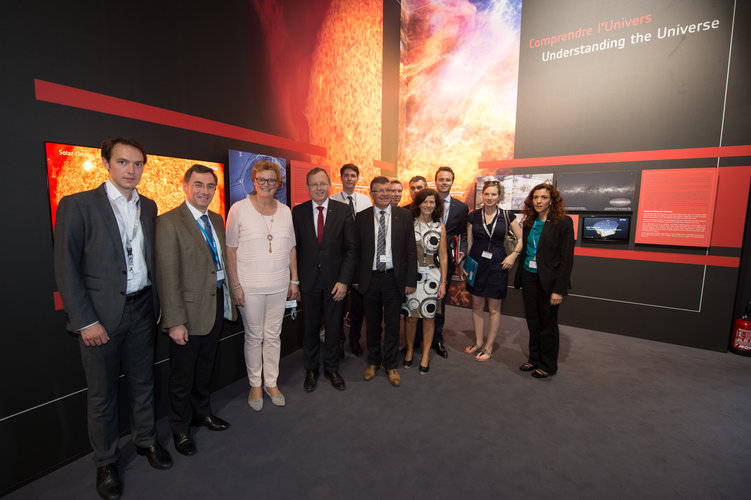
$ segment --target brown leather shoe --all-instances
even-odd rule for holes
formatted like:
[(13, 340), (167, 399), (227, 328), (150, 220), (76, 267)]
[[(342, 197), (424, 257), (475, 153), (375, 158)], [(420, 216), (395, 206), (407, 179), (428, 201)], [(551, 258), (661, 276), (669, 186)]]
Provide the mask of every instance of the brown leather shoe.
[(378, 366), (377, 365), (369, 364), (365, 371), (364, 372), (363, 377), (366, 381), (370, 380), (374, 378), (377, 370), (378, 370)]
[(391, 385), (396, 387), (400, 386), (400, 376), (397, 371), (397, 369), (389, 369), (391, 370), (387, 370), (388, 378), (389, 381)]

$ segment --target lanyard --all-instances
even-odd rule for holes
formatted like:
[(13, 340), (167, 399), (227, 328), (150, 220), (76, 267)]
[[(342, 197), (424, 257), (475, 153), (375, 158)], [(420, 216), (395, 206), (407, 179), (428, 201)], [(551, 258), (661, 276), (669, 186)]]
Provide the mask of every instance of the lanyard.
[(129, 269), (132, 274), (134, 271), (133, 242), (137, 234), (140, 221), (141, 209), (140, 199), (136, 201), (137, 210), (135, 218), (134, 218), (132, 231), (129, 233), (127, 228), (125, 226), (125, 222), (117, 206), (114, 201), (110, 199), (114, 214), (118, 223), (118, 225), (122, 227), (125, 233), (126, 243), (126, 257)]
[(212, 255), (215, 265), (216, 269), (221, 269), (221, 264), (219, 260), (218, 253), (216, 246), (213, 239), (206, 231), (200, 221), (196, 219), (196, 223), (203, 234), (207, 242), (212, 253)]
[(490, 249), (492, 244), (492, 240), (496, 225), (498, 220), (498, 216), (500, 211), (501, 210), (497, 208), (496, 214), (492, 220), (492, 229), (488, 230), (489, 225), (485, 223), (485, 219), (484, 208), (482, 215), (482, 226), (489, 238), (489, 242), (488, 249)]
[[(535, 240), (534, 236), (532, 237), (533, 247), (533, 257), (536, 258), (537, 251), (539, 240), (541, 236), (541, 234), (542, 230)], [(536, 228), (540, 226), (544, 226), (545, 222), (544, 221), (540, 224), (539, 225), (540, 219), (536, 219), (533, 225), (533, 228)]]

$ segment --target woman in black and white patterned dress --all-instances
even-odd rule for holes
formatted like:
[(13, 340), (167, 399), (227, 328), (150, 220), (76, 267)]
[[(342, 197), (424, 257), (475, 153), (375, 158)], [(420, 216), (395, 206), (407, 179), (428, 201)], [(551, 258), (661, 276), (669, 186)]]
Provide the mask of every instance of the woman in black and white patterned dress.
[(429, 371), (429, 353), (434, 332), (434, 319), (441, 301), (446, 294), (447, 281), (447, 261), (446, 230), (441, 221), (443, 205), (437, 192), (432, 189), (424, 189), (416, 194), (414, 201), (409, 207), (414, 217), (415, 241), (417, 249), (418, 269), (418, 282), (415, 292), (406, 296), (403, 309), (407, 316), (405, 327), (405, 337), (407, 348), (404, 361), (405, 368), (412, 366), (414, 354), (414, 342), (417, 320), (423, 318), (423, 350), (419, 368), (420, 375)]

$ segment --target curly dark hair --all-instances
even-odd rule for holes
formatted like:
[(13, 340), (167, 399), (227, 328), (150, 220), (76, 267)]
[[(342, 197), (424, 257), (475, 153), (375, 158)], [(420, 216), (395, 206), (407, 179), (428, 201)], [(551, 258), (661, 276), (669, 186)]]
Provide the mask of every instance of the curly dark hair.
[(443, 214), (443, 202), (438, 192), (430, 188), (426, 188), (416, 193), (415, 198), (409, 207), (409, 208), (412, 213), (414, 218), (416, 219), (421, 215), (420, 206), (428, 196), (434, 196), (436, 205), (431, 215), (433, 221), (435, 222), (440, 220)]
[(524, 217), (523, 227), (530, 228), (537, 218), (537, 214), (534, 208), (532, 200), (535, 192), (539, 190), (544, 189), (548, 191), (551, 198), (551, 202), (547, 217), (554, 225), (566, 215), (565, 207), (561, 197), (555, 186), (549, 183), (542, 183), (533, 187), (523, 204), (522, 213)]

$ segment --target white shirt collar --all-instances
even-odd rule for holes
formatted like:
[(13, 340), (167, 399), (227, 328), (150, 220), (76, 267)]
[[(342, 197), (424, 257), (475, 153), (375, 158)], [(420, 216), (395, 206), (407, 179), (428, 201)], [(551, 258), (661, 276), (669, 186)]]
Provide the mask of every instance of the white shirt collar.
[(120, 197), (127, 203), (134, 203), (138, 201), (139, 197), (137, 189), (133, 188), (131, 198), (130, 202), (126, 198), (108, 178), (105, 183), (105, 189), (108, 196), (111, 201), (117, 201)]
[(186, 200), (186, 204), (194, 218), (198, 221), (202, 215), (208, 215), (208, 208), (205, 214), (200, 212), (197, 208), (192, 205)]
[(328, 210), (329, 198), (328, 196), (324, 201), (324, 202), (319, 205), (315, 201), (311, 200), (314, 213), (315, 212), (317, 212), (317, 208), (318, 206), (322, 206), (324, 208), (324, 212)]

